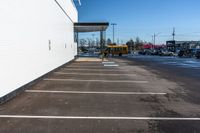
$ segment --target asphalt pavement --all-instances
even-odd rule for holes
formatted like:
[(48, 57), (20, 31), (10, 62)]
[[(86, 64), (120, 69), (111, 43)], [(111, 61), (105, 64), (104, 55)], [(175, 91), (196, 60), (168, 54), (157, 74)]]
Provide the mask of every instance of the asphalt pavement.
[(184, 100), (188, 100), (191, 102), (199, 104), (200, 102), (200, 96), (199, 98), (200, 93), (199, 88), (200, 90), (200, 81), (199, 83), (200, 75), (200, 61), (199, 59), (191, 58), (184, 58), (165, 56), (167, 57), (157, 56), (130, 56), (125, 58), (133, 62), (129, 65), (137, 65), (141, 67), (146, 67), (144, 68), (158, 75), (162, 78), (164, 78), (177, 83), (186, 91), (187, 91), (187, 97), (183, 97), (186, 99)]
[(180, 76), (176, 73), (179, 68), (175, 69), (168, 68), (162, 62), (149, 60), (137, 57), (130, 58), (112, 59), (108, 62), (103, 63), (99, 60), (75, 61), (65, 66), (59, 70), (51, 74), (47, 77), (12, 100), (0, 106), (0, 132), (5, 133), (20, 133), (24, 132), (29, 133), (89, 133), (196, 133), (200, 132), (200, 106), (196, 98), (189, 98), (199, 89), (191, 89), (186, 87), (183, 81), (184, 77)]

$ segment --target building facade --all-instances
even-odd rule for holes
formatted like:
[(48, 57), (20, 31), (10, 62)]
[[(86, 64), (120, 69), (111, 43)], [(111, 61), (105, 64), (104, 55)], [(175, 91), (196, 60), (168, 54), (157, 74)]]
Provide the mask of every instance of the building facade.
[(0, 19), (1, 17), (0, 26), (0, 98), (4, 97), (12, 92), (42, 76), (74, 59), (77, 53), (77, 45), (74, 41), (74, 23), (78, 21), (78, 13), (76, 8), (72, 0), (2, 0), (0, 3)]
[(167, 41), (166, 44), (169, 51), (177, 52), (175, 51), (179, 50), (183, 50), (194, 49), (199, 49), (200, 47), (200, 41), (177, 41), (173, 40), (171, 41)]

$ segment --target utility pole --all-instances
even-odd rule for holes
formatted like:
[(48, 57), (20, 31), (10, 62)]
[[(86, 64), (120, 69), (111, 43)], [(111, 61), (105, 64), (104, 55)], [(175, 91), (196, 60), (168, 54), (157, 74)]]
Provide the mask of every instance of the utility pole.
[(151, 41), (153, 45), (154, 43), (154, 35), (151, 35), (151, 39), (153, 39)]
[[(160, 34), (162, 33), (158, 33), (156, 34), (154, 33), (152, 37), (153, 37), (153, 42), (155, 47), (156, 43), (156, 37)], [(153, 50), (153, 47), (152, 48)]]
[(154, 47), (156, 44), (156, 34), (154, 32), (153, 38), (154, 42)]
[(115, 42), (115, 26), (118, 24), (115, 23), (110, 24), (113, 26), (113, 45)]
[(175, 32), (175, 28), (173, 28), (173, 34), (172, 32), (173, 40), (174, 42), (175, 40), (175, 34), (176, 36)]

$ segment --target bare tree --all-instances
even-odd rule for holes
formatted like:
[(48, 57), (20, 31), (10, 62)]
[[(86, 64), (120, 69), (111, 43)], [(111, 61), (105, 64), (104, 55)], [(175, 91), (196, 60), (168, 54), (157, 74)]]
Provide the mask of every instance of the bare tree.
[(108, 44), (106, 45), (112, 44), (112, 40), (109, 38), (108, 38), (106, 43)]

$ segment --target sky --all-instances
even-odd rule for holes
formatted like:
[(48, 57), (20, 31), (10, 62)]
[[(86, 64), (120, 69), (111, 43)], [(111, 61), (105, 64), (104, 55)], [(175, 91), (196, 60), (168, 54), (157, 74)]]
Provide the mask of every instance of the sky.
[[(156, 44), (163, 44), (168, 40), (172, 40), (172, 35), (173, 27), (177, 28), (176, 29), (176, 35), (175, 40), (200, 40), (200, 0), (81, 0), (82, 5), (77, 7), (79, 14), (79, 22), (102, 22), (117, 23), (116, 30), (116, 41), (125, 42), (131, 39), (135, 39), (136, 37), (140, 37), (140, 39), (148, 42), (152, 42), (152, 36), (154, 33), (159, 35), (156, 38)], [(107, 31), (107, 38), (112, 38), (112, 26), (110, 26)], [(91, 32), (87, 35), (92, 34)]]

